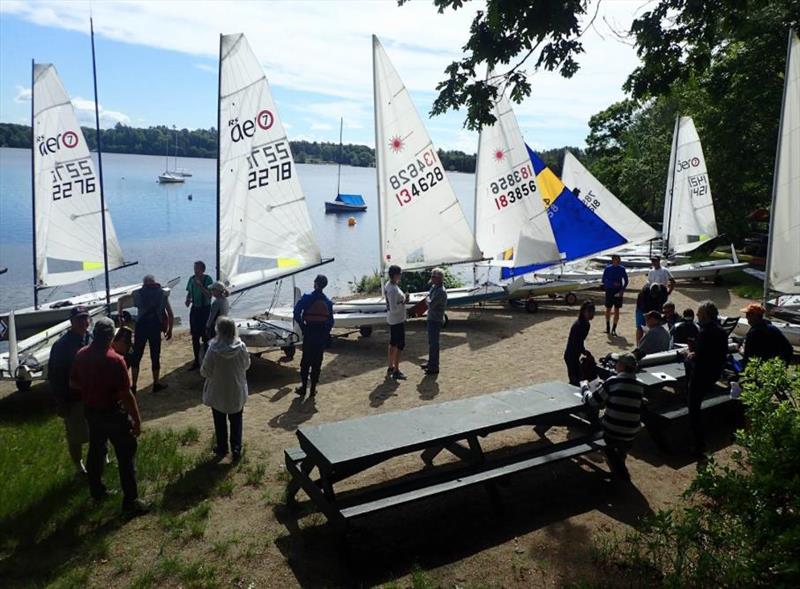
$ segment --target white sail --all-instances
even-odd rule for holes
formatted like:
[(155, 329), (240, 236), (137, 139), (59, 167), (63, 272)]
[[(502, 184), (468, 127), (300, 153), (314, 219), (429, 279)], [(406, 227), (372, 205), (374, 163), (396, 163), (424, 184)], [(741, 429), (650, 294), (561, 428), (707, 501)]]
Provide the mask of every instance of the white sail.
[(567, 150), (565, 154), (562, 176), (563, 183), (575, 193), (579, 190), (579, 198), (601, 218), (625, 238), (629, 244), (643, 243), (658, 237), (658, 232), (645, 222), (633, 212), (587, 170), (573, 154)]
[(770, 219), (770, 230), (765, 291), (776, 291), (782, 293), (800, 293), (800, 40), (795, 32), (791, 30), (789, 39), (781, 122), (777, 149), (773, 187), (773, 198)]
[(691, 117), (680, 117), (676, 123), (670, 160), (665, 198), (664, 232), (666, 244), (669, 251), (675, 253), (685, 253), (695, 249), (704, 242), (717, 236), (717, 230), (710, 184), (705, 161), (700, 140)]
[(433, 144), (415, 108), (408, 92), (377, 38), (373, 36), (373, 47), (376, 125), (376, 159), (380, 208), (381, 250), (381, 271), (389, 264), (397, 264), (406, 269), (417, 269), (443, 264), (473, 261), (481, 258), (480, 252)]
[(220, 90), (219, 101), (221, 129), (219, 158), (220, 204), (220, 278), (234, 291), (281, 278), (321, 263), (320, 251), (313, 233), (304, 194), (301, 187), (285, 130), (279, 118), (266, 76), (243, 34), (221, 36)]
[(480, 134), (477, 160), (475, 206), (475, 236), (484, 257), (491, 258), (489, 264), (512, 267), (546, 263), (559, 263), (560, 256), (544, 204), (538, 194), (535, 174), (516, 118), (508, 100), (502, 95), (493, 107), (493, 114), (497, 120), (493, 125), (483, 127)]
[[(71, 102), (53, 64), (33, 64), (33, 118), (34, 140), (33, 148), (36, 260), (37, 287), (51, 287), (69, 284), (94, 277), (104, 272), (104, 259), (100, 194), (101, 188), (85, 138), (80, 127)], [(109, 270), (124, 265), (123, 256), (109, 215), (106, 209), (106, 242)]]

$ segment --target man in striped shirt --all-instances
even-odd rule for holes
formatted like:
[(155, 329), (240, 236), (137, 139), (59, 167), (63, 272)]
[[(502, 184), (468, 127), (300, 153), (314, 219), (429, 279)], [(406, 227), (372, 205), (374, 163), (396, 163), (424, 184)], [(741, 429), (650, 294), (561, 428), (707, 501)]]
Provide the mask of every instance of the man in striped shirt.
[(625, 465), (627, 453), (640, 429), (641, 412), (643, 400), (644, 386), (636, 380), (637, 361), (635, 356), (629, 352), (619, 355), (616, 366), (617, 374), (609, 378), (595, 391), (590, 390), (587, 384), (582, 386), (583, 398), (585, 404), (594, 409), (605, 407), (602, 423), (606, 445), (605, 451), (609, 467), (613, 475), (624, 481), (630, 481), (630, 475)]

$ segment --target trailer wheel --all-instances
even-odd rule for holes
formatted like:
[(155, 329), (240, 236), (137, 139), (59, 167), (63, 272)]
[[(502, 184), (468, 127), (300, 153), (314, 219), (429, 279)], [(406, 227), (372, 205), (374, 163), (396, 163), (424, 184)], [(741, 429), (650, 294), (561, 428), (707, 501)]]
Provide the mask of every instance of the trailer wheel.
[(565, 296), (565, 303), (570, 306), (577, 304), (578, 300), (576, 293), (572, 292), (568, 292)]
[(363, 326), (359, 327), (359, 332), (361, 336), (366, 338), (371, 336), (373, 330), (372, 326)]
[(720, 274), (716, 274), (713, 279), (713, 285), (717, 286), (721, 286), (724, 282), (723, 278)]
[(30, 390), (32, 383), (31, 381), (18, 379), (16, 382), (17, 391), (22, 392), (26, 392)]
[(281, 348), (287, 360), (291, 361), (295, 355), (296, 349), (294, 345), (289, 345), (291, 346), (286, 346)]
[(443, 317), (442, 329), (446, 328), (449, 322), (449, 318), (447, 314), (445, 313)]
[(534, 299), (530, 298), (525, 301), (525, 310), (529, 313), (537, 313), (539, 308), (538, 302)]

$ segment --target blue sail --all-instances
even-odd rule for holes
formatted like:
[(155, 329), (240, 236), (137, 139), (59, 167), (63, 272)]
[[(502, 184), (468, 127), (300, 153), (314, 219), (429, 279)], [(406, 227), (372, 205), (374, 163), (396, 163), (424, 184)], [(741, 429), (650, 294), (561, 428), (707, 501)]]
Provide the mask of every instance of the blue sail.
[[(553, 233), (563, 262), (567, 262), (587, 257), (597, 253), (623, 245), (628, 241), (601, 218), (588, 206), (570, 190), (559, 179), (530, 148), (526, 145), (536, 178), (541, 197), (547, 211)], [(543, 269), (543, 264), (502, 269), (502, 278), (509, 278)]]

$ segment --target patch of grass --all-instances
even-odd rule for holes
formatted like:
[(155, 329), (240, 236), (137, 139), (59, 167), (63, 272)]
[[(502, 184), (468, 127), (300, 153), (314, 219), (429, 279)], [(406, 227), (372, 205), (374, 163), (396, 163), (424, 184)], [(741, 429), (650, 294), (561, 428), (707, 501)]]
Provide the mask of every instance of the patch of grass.
[(235, 481), (231, 478), (226, 478), (219, 483), (216, 488), (216, 492), (217, 496), (224, 497), (228, 497), (232, 496), (235, 485)]
[(155, 585), (156, 579), (156, 574), (154, 570), (150, 569), (141, 574), (134, 579), (129, 588), (130, 589), (149, 589)]
[(738, 296), (742, 298), (757, 300), (761, 299), (763, 295), (763, 282), (752, 276), (742, 271), (738, 271), (724, 276), (724, 284), (733, 292)]
[(228, 555), (230, 549), (241, 541), (239, 537), (235, 536), (232, 536), (227, 538), (223, 538), (212, 542), (211, 550), (217, 557), (222, 558)]
[(190, 426), (183, 430), (178, 434), (179, 441), (182, 446), (185, 446), (197, 443), (199, 441), (200, 433), (198, 429), (194, 426)]
[(89, 577), (90, 571), (88, 567), (77, 567), (59, 575), (57, 579), (51, 583), (47, 585), (47, 589), (82, 589), (87, 586), (87, 582)]
[(245, 471), (247, 485), (256, 486), (260, 486), (266, 474), (266, 465), (263, 463), (259, 463), (248, 467)]
[(359, 279), (354, 281), (351, 286), (354, 293), (361, 294), (373, 294), (380, 293), (383, 285), (383, 280), (380, 274), (376, 270), (372, 274), (364, 275)]
[(169, 515), (162, 516), (160, 523), (172, 538), (185, 540), (202, 538), (205, 533), (208, 518), (212, 507), (208, 501), (203, 501), (193, 508), (186, 512), (177, 516)]
[(177, 582), (177, 585), (186, 589), (216, 589), (219, 585), (217, 578), (217, 572), (215, 567), (201, 560), (185, 561), (175, 556), (163, 557), (154, 567), (138, 577), (130, 587), (136, 589), (148, 589), (156, 585), (161, 585), (169, 581)]
[(420, 566), (416, 564), (411, 574), (411, 583), (412, 589), (436, 589), (437, 585), (426, 571), (422, 570)]

